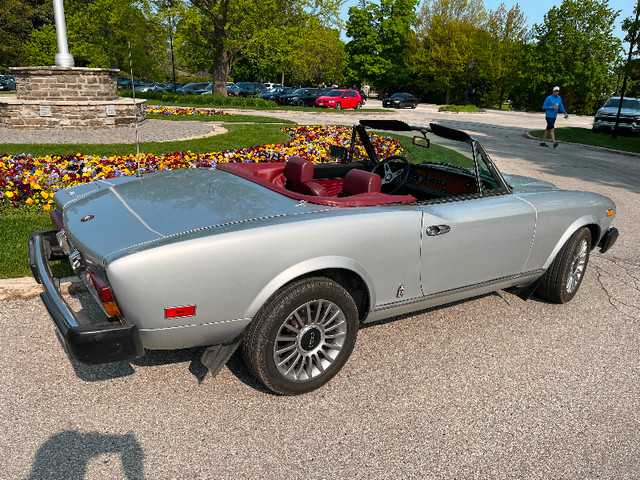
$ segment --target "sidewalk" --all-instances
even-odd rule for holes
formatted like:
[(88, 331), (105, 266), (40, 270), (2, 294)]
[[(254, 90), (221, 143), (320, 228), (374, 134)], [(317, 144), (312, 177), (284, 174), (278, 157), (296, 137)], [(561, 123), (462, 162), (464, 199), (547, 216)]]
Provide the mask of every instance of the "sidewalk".
[[(0, 279), (0, 301), (9, 300), (24, 300), (33, 298), (39, 295), (43, 291), (41, 286), (31, 277), (21, 277), (23, 278), (4, 279)], [(61, 280), (61, 291), (66, 294), (73, 285), (81, 285), (76, 277), (70, 277)]]
[[(27, 144), (136, 144), (136, 128), (132, 126), (122, 126), (124, 127), (105, 128), (85, 130), (49, 130), (15, 129), (0, 127), (0, 143)], [(185, 121), (179, 121), (155, 119), (148, 119), (138, 126), (138, 136), (140, 142), (161, 142), (196, 139), (219, 134), (226, 133), (227, 130), (215, 122)]]

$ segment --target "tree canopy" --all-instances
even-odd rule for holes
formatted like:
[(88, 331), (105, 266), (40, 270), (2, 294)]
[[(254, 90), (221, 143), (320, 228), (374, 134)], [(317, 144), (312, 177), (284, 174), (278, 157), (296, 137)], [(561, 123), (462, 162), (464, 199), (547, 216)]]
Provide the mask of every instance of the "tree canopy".
[[(226, 81), (267, 81), (306, 86), (324, 84), (354, 87), (369, 84), (380, 96), (405, 90), (425, 101), (440, 103), (466, 103), (501, 107), (508, 99), (518, 108), (539, 111), (542, 100), (554, 85), (561, 85), (565, 104), (572, 112), (590, 114), (602, 100), (618, 91), (626, 78), (628, 94), (639, 95), (640, 82), (637, 33), (633, 12), (623, 12), (622, 27), (627, 36), (624, 43), (613, 34), (620, 13), (609, 8), (608, 0), (564, 0), (545, 14), (543, 23), (530, 28), (518, 5), (508, 9), (503, 3), (494, 10), (486, 10), (482, 0), (363, 0), (351, 8), (345, 25), (338, 16), (345, 0), (142, 0), (65, 0), (69, 48), (78, 66), (115, 67), (129, 73), (130, 57), (135, 77), (150, 80), (172, 80), (174, 70), (210, 77), (217, 93), (226, 94)], [(9, 66), (52, 64), (57, 49), (51, 0), (0, 0), (0, 73), (6, 73)], [(624, 49), (633, 36), (635, 46), (630, 55)]]

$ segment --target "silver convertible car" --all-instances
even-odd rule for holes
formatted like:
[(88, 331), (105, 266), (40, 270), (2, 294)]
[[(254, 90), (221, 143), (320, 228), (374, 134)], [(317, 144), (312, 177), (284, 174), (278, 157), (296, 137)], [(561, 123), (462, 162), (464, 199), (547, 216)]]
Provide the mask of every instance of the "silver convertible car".
[[(561, 190), (544, 181), (500, 173), (478, 141), (466, 133), (439, 125), (411, 126), (396, 120), (370, 120), (354, 125), (350, 145), (331, 148), (332, 162), (316, 164), (294, 156), (285, 163), (223, 163), (214, 168), (191, 169), (99, 180), (56, 192), (53, 216), (57, 229), (33, 232), (29, 239), (32, 274), (43, 285), (42, 297), (73, 359), (90, 364), (127, 360), (143, 355), (146, 349), (178, 349), (202, 346), (202, 361), (215, 375), (239, 346), (248, 368), (267, 387), (278, 394), (300, 394), (319, 388), (337, 374), (352, 352), (360, 324), (509, 288), (525, 299), (532, 295), (559, 304), (573, 299), (583, 279), (591, 250), (606, 252), (615, 242), (619, 232), (611, 226), (616, 207), (608, 197), (586, 192)], [(51, 261), (66, 258), (101, 307), (98, 316), (70, 306), (51, 272)], [(368, 134), (385, 129), (414, 137), (408, 147), (420, 156), (411, 163), (402, 154), (380, 159)]]

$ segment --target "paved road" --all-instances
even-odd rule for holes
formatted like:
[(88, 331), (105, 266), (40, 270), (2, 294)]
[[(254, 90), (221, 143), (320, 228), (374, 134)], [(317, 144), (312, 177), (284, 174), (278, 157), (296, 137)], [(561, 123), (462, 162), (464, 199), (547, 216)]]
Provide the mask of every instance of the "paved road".
[[(38, 300), (0, 302), (0, 373), (4, 385), (0, 392), (0, 450), (3, 457), (0, 478), (60, 479), (269, 478), (304, 479), (372, 478), (523, 479), (640, 479), (640, 349), (639, 345), (640, 285), (639, 235), (640, 158), (563, 144), (557, 149), (542, 149), (536, 141), (523, 137), (527, 129), (544, 125), (541, 115), (512, 113), (440, 114), (428, 105), (389, 115), (419, 124), (433, 119), (478, 135), (502, 171), (544, 178), (562, 187), (601, 192), (615, 199), (620, 240), (608, 254), (593, 254), (581, 291), (569, 305), (557, 306), (534, 299), (525, 302), (507, 292), (501, 292), (362, 328), (352, 357), (341, 373), (324, 388), (299, 398), (282, 398), (267, 393), (252, 378), (236, 356), (215, 380), (206, 376), (195, 350), (152, 353), (133, 362), (90, 367), (70, 362), (60, 345), (49, 317)], [(300, 123), (320, 123), (317, 119), (345, 118), (327, 114), (308, 120), (296, 114)], [(576, 117), (566, 122), (588, 125), (589, 119)]]

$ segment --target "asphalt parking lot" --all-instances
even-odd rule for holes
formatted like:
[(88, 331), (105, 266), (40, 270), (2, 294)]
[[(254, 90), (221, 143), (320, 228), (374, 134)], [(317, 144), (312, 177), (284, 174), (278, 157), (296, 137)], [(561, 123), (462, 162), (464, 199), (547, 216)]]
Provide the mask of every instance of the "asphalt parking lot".
[[(556, 149), (539, 147), (538, 142), (525, 137), (527, 130), (545, 128), (542, 115), (513, 112), (474, 114), (439, 113), (434, 106), (420, 105), (416, 110), (369, 114), (420, 125), (433, 121), (468, 131), (479, 138), (502, 171), (548, 180), (562, 188), (594, 191), (611, 197), (617, 204), (618, 243), (605, 255), (593, 252), (582, 287), (572, 302), (557, 306), (534, 298), (525, 302), (504, 290), (475, 299), (369, 325), (360, 330), (354, 353), (342, 371), (327, 386), (301, 397), (280, 397), (268, 393), (254, 380), (236, 355), (215, 379), (208, 376), (199, 361), (199, 351), (153, 352), (132, 362), (88, 367), (68, 360), (54, 326), (39, 299), (0, 301), (0, 414), (1, 479), (208, 479), (213, 478), (366, 479), (638, 479), (640, 461), (640, 238), (635, 232), (640, 224), (640, 157), (563, 143)], [(360, 112), (346, 115), (312, 113), (281, 114), (300, 123), (355, 123)], [(556, 125), (589, 126), (591, 118), (573, 117)]]

